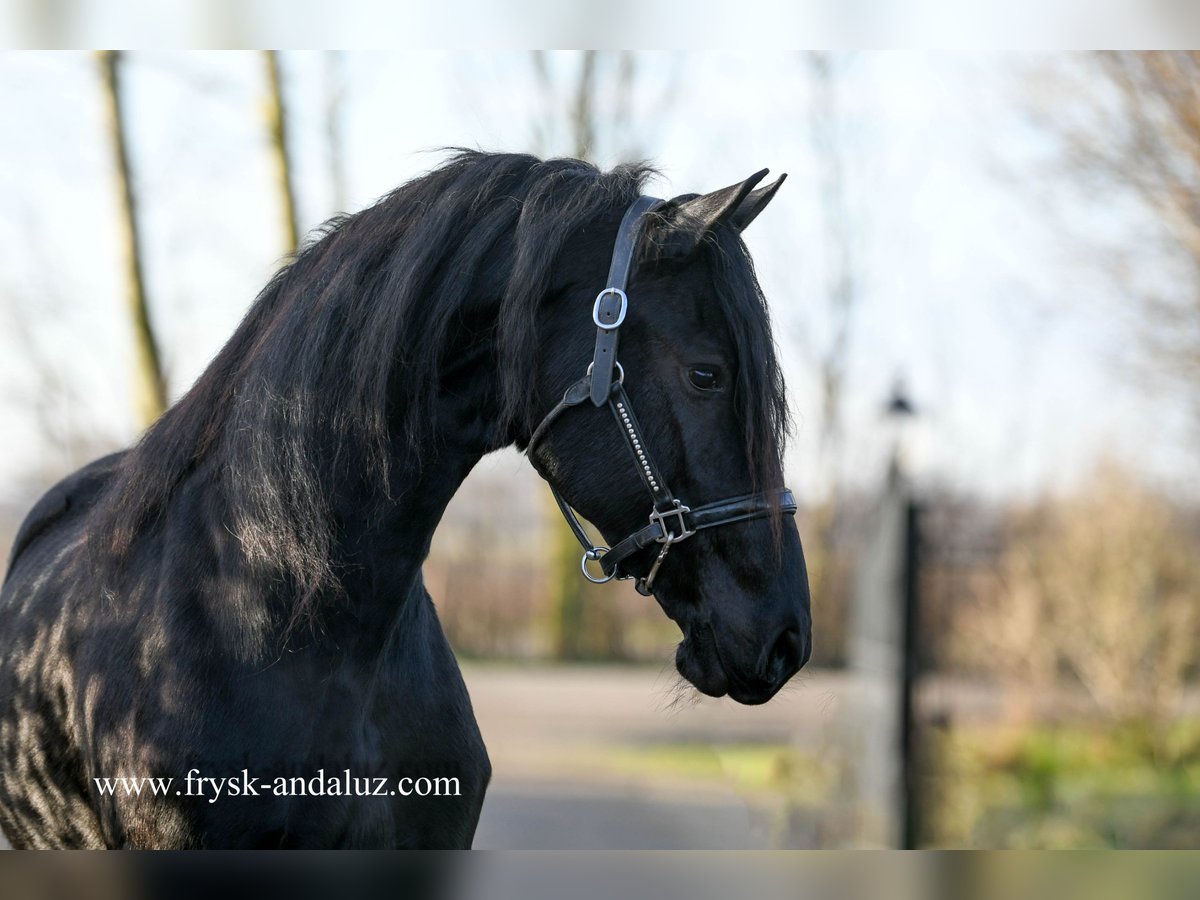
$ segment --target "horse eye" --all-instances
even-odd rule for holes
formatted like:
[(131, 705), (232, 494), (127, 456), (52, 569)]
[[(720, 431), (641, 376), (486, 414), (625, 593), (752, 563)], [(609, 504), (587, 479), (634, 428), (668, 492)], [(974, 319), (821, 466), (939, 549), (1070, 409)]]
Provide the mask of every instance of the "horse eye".
[(707, 391), (713, 391), (718, 390), (722, 387), (719, 373), (713, 369), (708, 369), (694, 368), (689, 371), (688, 376), (690, 381), (693, 386), (700, 390)]

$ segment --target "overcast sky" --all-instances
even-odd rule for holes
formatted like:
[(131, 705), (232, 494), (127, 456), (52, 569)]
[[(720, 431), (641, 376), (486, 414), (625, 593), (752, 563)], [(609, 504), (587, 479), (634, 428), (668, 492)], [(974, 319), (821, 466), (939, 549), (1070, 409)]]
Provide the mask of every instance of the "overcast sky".
[[(1026, 117), (1030, 71), (1048, 60), (1013, 55), (859, 54), (839, 61), (837, 117), (845, 158), (859, 300), (852, 324), (843, 475), (864, 483), (877, 477), (885, 440), (878, 412), (896, 375), (903, 375), (921, 412), (916, 461), (924, 476), (971, 490), (1005, 495), (1068, 483), (1104, 454), (1121, 456), (1152, 476), (1197, 489), (1173, 398), (1138, 387), (1120, 361), (1124, 337), (1099, 265), (1079, 250), (1081, 232), (1137, 230), (1116, 210), (1097, 217), (1094, 205), (1048, 189), (1053, 148)], [(12, 497), (31, 467), (53, 468), (61, 452), (46, 446), (33, 414), (39, 403), (112, 444), (135, 437), (129, 382), (129, 351), (113, 228), (115, 201), (94, 61), (88, 54), (0, 54), (0, 311), (0, 374), (6, 431), (0, 464), (0, 490)], [(262, 62), (254, 53), (147, 53), (131, 57), (128, 98), (154, 308), (176, 397), (200, 373), (279, 262), (283, 244), (262, 125)], [(818, 492), (814, 355), (829, 343), (827, 229), (822, 216), (820, 162), (812, 147), (811, 77), (798, 53), (751, 54), (640, 54), (628, 126), (603, 136), (596, 150), (604, 165), (631, 151), (654, 161), (665, 175), (652, 189), (666, 194), (721, 188), (767, 165), (790, 181), (747, 235), (773, 309), (799, 427), (788, 465), (800, 490)], [(561, 129), (536, 137), (552, 102), (538, 88), (528, 53), (353, 54), (333, 63), (325, 53), (285, 53), (302, 221), (311, 228), (335, 211), (325, 132), (332, 72), (344, 80), (345, 206), (352, 210), (439, 162), (434, 148), (448, 145), (558, 153), (570, 150)], [(568, 52), (551, 58), (552, 70), (568, 82), (577, 58)], [(70, 409), (46, 378), (67, 384)]]

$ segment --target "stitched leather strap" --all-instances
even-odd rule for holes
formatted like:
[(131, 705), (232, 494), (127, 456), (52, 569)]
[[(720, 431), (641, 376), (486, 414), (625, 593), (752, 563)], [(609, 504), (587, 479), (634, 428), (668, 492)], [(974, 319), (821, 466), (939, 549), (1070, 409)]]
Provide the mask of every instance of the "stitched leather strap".
[(544, 436), (549, 427), (565, 410), (582, 403), (588, 399), (590, 395), (592, 378), (590, 374), (585, 376), (567, 388), (562, 399), (543, 419), (531, 436), (526, 449), (526, 453), (531, 459), (536, 446)]
[[(683, 514), (689, 531), (698, 531), (769, 516), (777, 509), (784, 514), (796, 514), (797, 504), (791, 490), (783, 489), (777, 491), (763, 492), (719, 501), (696, 508)], [(599, 561), (605, 574), (614, 574), (623, 562), (636, 553), (661, 541), (666, 535), (659, 521), (652, 522), (616, 544)]]
[(578, 541), (585, 550), (593, 551), (597, 549), (593, 544), (573, 510), (556, 489), (551, 485), (551, 492), (564, 518)]
[(598, 408), (608, 401), (608, 389), (613, 379), (613, 369), (616, 361), (619, 327), (624, 319), (629, 304), (625, 291), (641, 230), (643, 214), (663, 201), (656, 198), (641, 195), (626, 211), (619, 227), (615, 243), (606, 288), (597, 296), (593, 310), (593, 319), (598, 328), (592, 364), (591, 401)]

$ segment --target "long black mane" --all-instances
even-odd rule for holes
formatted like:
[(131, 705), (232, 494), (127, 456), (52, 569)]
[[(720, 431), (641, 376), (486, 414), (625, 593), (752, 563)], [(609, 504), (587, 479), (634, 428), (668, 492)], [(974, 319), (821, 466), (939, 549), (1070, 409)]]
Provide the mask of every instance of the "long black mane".
[[(327, 589), (337, 591), (336, 527), (329, 503), (339, 486), (372, 484), (380, 498), (390, 498), (389, 461), (397, 451), (435, 455), (436, 400), (447, 366), (446, 347), (465, 332), (478, 338), (480, 372), (498, 372), (505, 427), (519, 430), (535, 420), (529, 388), (538, 356), (539, 302), (546, 296), (564, 241), (592, 223), (614, 217), (637, 196), (651, 169), (627, 165), (606, 173), (578, 160), (541, 160), (525, 155), (458, 151), (448, 162), (356, 214), (333, 221), (266, 285), (235, 333), (189, 392), (157, 421), (127, 456), (88, 528), (92, 549), (106, 565), (120, 566), (197, 467), (214, 465), (214, 508), (251, 563), (294, 580), (302, 608)], [(787, 424), (782, 379), (772, 344), (765, 305), (744, 245), (732, 230), (716, 234), (705, 248), (739, 358), (736, 396), (754, 472), (764, 484), (778, 483), (779, 456)]]

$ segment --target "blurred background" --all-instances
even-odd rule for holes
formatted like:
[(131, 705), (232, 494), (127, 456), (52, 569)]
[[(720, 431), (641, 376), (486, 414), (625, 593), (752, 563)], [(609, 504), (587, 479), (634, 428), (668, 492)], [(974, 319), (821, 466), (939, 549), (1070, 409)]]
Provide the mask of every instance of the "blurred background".
[(662, 196), (724, 187), (767, 165), (790, 178), (746, 236), (771, 305), (796, 424), (786, 461), (813, 583), (815, 656), (809, 668), (765, 708), (699, 698), (679, 684), (670, 661), (679, 634), (656, 606), (625, 585), (588, 586), (578, 575), (578, 549), (538, 476), (511, 450), (485, 458), (449, 508), (424, 571), (461, 663), (496, 770), (476, 845), (514, 848), (1193, 847), (1200, 843), (1200, 129), (1200, 54), (1060, 55), (903, 52), (133, 52), (6, 52), (0, 56), (0, 261), (0, 544), (4, 549), (39, 493), (75, 467), (129, 442), (196, 379), (273, 272), (313, 229), (437, 165), (450, 145), (583, 157), (603, 166), (648, 158), (662, 174), (649, 191)]

